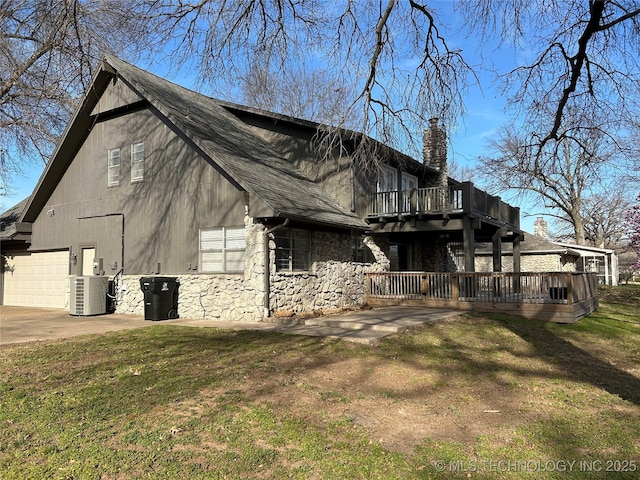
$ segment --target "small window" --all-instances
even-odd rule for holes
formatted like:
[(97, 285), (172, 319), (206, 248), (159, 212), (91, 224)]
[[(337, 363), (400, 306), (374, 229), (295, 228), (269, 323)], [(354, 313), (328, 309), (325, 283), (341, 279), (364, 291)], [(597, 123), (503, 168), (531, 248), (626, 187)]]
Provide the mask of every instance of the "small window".
[(139, 142), (131, 145), (131, 182), (135, 182), (142, 181), (144, 177), (144, 142)]
[(108, 150), (108, 186), (118, 186), (120, 182), (120, 149), (118, 148)]
[(277, 230), (275, 235), (276, 249), (276, 267), (278, 271), (305, 271), (309, 269), (310, 259), (310, 241), (309, 232), (304, 230), (288, 229)]
[(200, 271), (207, 273), (238, 272), (243, 272), (245, 264), (245, 254), (246, 244), (244, 227), (222, 228), (200, 230)]

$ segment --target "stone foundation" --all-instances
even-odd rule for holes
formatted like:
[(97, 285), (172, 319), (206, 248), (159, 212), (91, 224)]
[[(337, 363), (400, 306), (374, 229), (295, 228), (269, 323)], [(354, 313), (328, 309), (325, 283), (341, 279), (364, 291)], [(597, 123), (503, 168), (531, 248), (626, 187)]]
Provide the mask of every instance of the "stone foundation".
[(346, 262), (328, 261), (316, 263), (312, 272), (284, 272), (275, 274), (272, 278), (271, 310), (277, 315), (285, 315), (313, 312), (323, 312), (358, 307), (364, 304), (365, 273), (368, 269), (368, 264), (361, 264)]
[(352, 262), (352, 235), (322, 232), (312, 232), (311, 247), (311, 269), (306, 272), (276, 272), (274, 263), (272, 259), (270, 309), (276, 315), (288, 316), (301, 313), (334, 311), (349, 308), (356, 308), (363, 305), (365, 297), (365, 272), (388, 269), (389, 261), (371, 238), (366, 237), (363, 242), (374, 254), (376, 262), (372, 264)]

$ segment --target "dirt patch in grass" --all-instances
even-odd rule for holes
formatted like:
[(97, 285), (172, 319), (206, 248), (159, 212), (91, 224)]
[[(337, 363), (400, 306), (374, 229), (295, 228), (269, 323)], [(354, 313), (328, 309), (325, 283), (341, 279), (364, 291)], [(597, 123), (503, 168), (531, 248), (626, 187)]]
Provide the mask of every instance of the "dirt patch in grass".
[[(193, 415), (200, 411), (209, 411), (225, 394), (304, 420), (308, 425), (321, 425), (340, 421), (349, 428), (360, 431), (390, 450), (412, 455), (425, 438), (438, 442), (453, 442), (469, 446), (482, 437), (490, 437), (494, 446), (522, 442), (520, 427), (566, 415), (568, 410), (596, 417), (604, 401), (619, 411), (640, 419), (640, 373), (635, 360), (609, 348), (589, 353), (581, 349), (579, 340), (589, 345), (589, 339), (575, 335), (574, 344), (553, 332), (541, 335), (539, 329), (549, 329), (549, 325), (506, 319), (502, 325), (478, 316), (462, 316), (429, 326), (373, 347), (342, 344), (340, 350), (308, 357), (295, 351), (272, 351), (255, 360), (232, 390), (208, 391), (198, 396), (197, 402), (178, 405), (176, 415)], [(457, 337), (464, 330), (464, 337)]]

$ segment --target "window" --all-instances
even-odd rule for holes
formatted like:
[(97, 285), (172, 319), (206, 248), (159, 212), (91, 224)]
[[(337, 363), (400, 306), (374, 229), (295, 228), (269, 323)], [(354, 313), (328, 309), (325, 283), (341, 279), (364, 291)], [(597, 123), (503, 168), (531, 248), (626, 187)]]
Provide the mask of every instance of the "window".
[(361, 235), (352, 234), (351, 239), (352, 257), (352, 261), (360, 263), (366, 263), (374, 261), (372, 258), (372, 254), (370, 250), (364, 243), (364, 237)]
[(131, 145), (131, 182), (135, 182), (142, 181), (144, 176), (144, 142), (139, 142)]
[(386, 165), (381, 165), (378, 174), (376, 204), (375, 208), (377, 214), (384, 215), (390, 215), (397, 214), (398, 210), (398, 197), (397, 170)]
[(398, 187), (397, 182), (397, 170), (387, 165), (382, 164), (378, 172), (377, 192), (386, 192), (397, 191)]
[(246, 244), (244, 227), (221, 227), (223, 228), (208, 229), (200, 231), (200, 271), (208, 273), (235, 272), (243, 272), (245, 264), (245, 252)]
[(304, 271), (309, 269), (310, 245), (309, 232), (304, 230), (288, 229), (282, 229), (275, 232), (276, 254), (276, 267), (278, 271)]
[(108, 186), (118, 186), (120, 182), (120, 149), (118, 148), (108, 150)]
[(402, 185), (402, 212), (406, 213), (414, 211), (417, 207), (417, 197), (414, 197), (414, 204), (412, 209), (412, 191), (418, 188), (418, 181), (417, 177), (411, 174), (402, 171), (401, 179)]

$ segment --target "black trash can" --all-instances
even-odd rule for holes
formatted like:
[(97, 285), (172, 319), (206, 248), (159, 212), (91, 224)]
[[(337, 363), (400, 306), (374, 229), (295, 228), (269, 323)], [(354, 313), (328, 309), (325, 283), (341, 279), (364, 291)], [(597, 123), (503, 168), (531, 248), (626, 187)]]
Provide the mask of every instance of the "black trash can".
[(567, 300), (568, 296), (568, 291), (567, 287), (550, 287), (549, 290), (550, 296), (552, 300)]
[(144, 296), (144, 314), (145, 320), (150, 320), (154, 321), (172, 319), (178, 318), (178, 293), (179, 283), (175, 277), (141, 277), (140, 283)]

